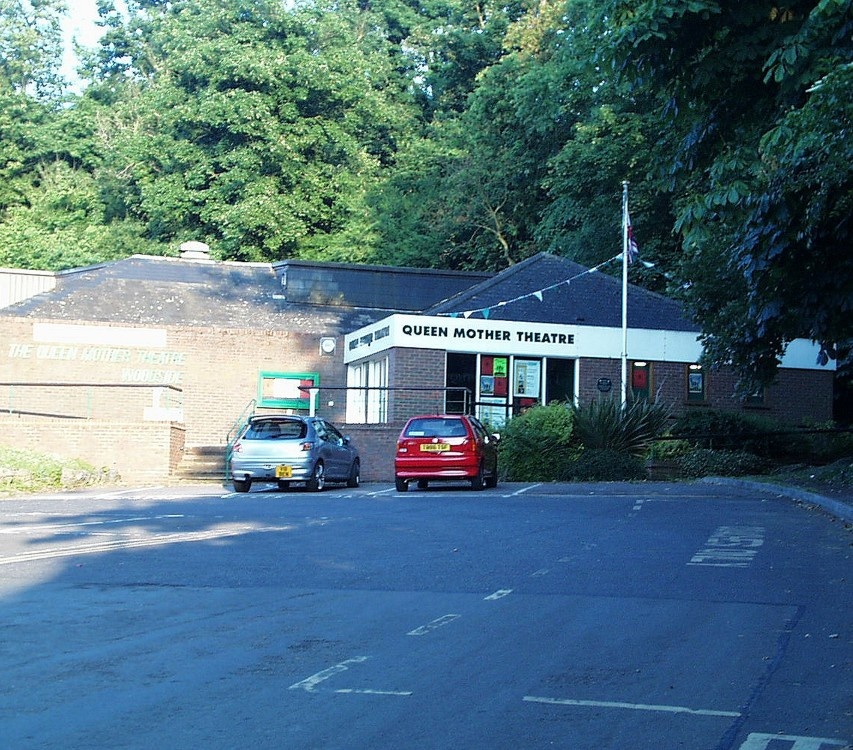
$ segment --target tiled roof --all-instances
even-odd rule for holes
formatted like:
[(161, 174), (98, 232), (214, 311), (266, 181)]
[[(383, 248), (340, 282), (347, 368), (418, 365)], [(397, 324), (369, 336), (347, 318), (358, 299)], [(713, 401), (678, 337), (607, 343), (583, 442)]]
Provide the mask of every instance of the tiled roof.
[[(622, 327), (622, 284), (620, 279), (598, 271), (590, 272), (588, 268), (561, 257), (546, 253), (539, 253), (509, 268), (497, 275), (429, 308), (425, 314), (471, 313), (470, 317), (481, 317), (485, 308), (489, 319), (610, 327)], [(698, 327), (688, 319), (679, 303), (634, 285), (628, 285), (628, 325), (632, 328), (663, 330), (698, 331)], [(535, 292), (541, 292), (541, 299)]]
[[(490, 319), (614, 327), (621, 327), (621, 280), (586, 268), (561, 257), (542, 252), (496, 275), (289, 260), (278, 264), (219, 262), (138, 255), (109, 263), (56, 274), (56, 288), (1, 309), (0, 315), (141, 325), (197, 326), (295, 331), (307, 333), (346, 333), (385, 317), (391, 312), (464, 313), (488, 308)], [(629, 327), (640, 328), (697, 331), (676, 302), (633, 285), (629, 287)], [(541, 301), (533, 293), (542, 290)]]
[(144, 325), (163, 325), (284, 330), (312, 333), (348, 332), (386, 316), (391, 311), (417, 311), (478, 281), (488, 278), (490, 274), (455, 274), (451, 272), (295, 261), (277, 264), (222, 262), (136, 255), (122, 260), (56, 274), (56, 288), (1, 309), (0, 315)]

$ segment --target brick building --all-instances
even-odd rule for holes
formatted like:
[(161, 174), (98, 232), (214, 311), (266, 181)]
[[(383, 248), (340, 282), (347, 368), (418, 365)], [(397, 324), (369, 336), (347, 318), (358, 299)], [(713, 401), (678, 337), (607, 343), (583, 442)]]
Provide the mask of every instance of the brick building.
[[(496, 425), (532, 403), (618, 393), (621, 385), (621, 284), (618, 280), (549, 254), (539, 254), (497, 275), (292, 261), (274, 264), (213, 262), (203, 249), (193, 248), (178, 258), (140, 256), (34, 279), (22, 271), (0, 271), (0, 290), (14, 290), (0, 305), (0, 425), (5, 443), (81, 458), (116, 471), (129, 481), (162, 481), (175, 473), (190, 451), (207, 445), (222, 453), (238, 424), (252, 411), (314, 411), (340, 424), (361, 448), (364, 480), (389, 479), (392, 473), (393, 441), (401, 421), (416, 411), (471, 410)], [(833, 371), (815, 366), (816, 350), (807, 341), (792, 342), (775, 385), (744, 403), (735, 397), (732, 374), (701, 370), (698, 331), (673, 301), (632, 286), (628, 296), (629, 387), (637, 395), (658, 395), (679, 409), (715, 407), (753, 410), (794, 421), (831, 419)]]

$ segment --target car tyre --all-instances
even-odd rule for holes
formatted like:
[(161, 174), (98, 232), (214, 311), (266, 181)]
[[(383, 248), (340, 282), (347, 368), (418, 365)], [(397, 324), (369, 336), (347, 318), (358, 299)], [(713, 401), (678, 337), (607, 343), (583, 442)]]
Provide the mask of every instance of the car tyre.
[(498, 469), (496, 464), (493, 471), (493, 472), (485, 481), (485, 486), (488, 488), (496, 488), (498, 484)]
[(249, 492), (251, 485), (251, 480), (241, 480), (233, 479), (233, 485), (235, 492), (240, 493), (245, 493)]
[(479, 468), (476, 476), (471, 478), (471, 486), (472, 490), (483, 490), (485, 486), (484, 475), (484, 468), (482, 463)]
[(347, 482), (347, 487), (352, 488), (357, 488), (360, 484), (360, 462), (357, 458), (353, 463)]
[(307, 487), (310, 491), (316, 491), (318, 492), (323, 490), (325, 486), (325, 469), (322, 461), (318, 461), (313, 470), (311, 479), (308, 480)]
[(395, 478), (395, 485), (397, 492), (408, 492), (408, 484), (407, 480), (399, 478)]
[(427, 489), (428, 487), (428, 481), (424, 479), (420, 479), (422, 480), (418, 480), (417, 485), (418, 489)]

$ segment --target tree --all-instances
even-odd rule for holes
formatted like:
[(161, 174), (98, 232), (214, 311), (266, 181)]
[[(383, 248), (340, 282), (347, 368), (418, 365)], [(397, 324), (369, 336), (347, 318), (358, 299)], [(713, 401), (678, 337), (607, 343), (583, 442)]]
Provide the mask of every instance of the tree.
[(677, 208), (676, 227), (683, 240), (683, 260), (676, 272), (687, 286), (684, 299), (703, 328), (707, 356), (714, 364), (731, 363), (740, 371), (745, 389), (772, 381), (784, 348), (794, 338), (807, 337), (821, 344), (823, 361), (834, 355), (837, 345), (853, 337), (853, 259), (850, 254), (851, 148), (849, 133), (853, 92), (850, 63), (853, 23), (849, 0), (798, 1), (775, 7), (758, 1), (728, 4), (708, 0), (639, 2), (608, 2), (605, 10), (613, 22), (612, 59), (633, 91), (656, 91), (660, 152), (669, 155), (657, 177), (660, 188), (671, 191)]

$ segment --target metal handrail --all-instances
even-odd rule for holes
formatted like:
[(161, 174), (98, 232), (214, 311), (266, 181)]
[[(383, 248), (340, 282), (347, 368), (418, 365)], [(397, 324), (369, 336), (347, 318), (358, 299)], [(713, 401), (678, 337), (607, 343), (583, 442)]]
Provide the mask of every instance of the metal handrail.
[(224, 473), (226, 480), (229, 478), (229, 473), (230, 459), (233, 452), (233, 446), (251, 416), (255, 413), (257, 406), (257, 399), (252, 399), (245, 407), (226, 435), (226, 443)]

